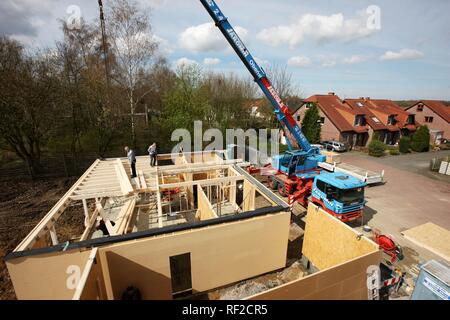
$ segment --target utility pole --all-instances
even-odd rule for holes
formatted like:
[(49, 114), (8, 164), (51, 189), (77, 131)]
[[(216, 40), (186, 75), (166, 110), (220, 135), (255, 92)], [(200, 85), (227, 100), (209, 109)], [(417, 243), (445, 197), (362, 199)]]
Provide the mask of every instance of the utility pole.
[(110, 82), (109, 77), (109, 72), (108, 55), (108, 51), (106, 37), (105, 19), (104, 18), (103, 7), (102, 0), (98, 0), (99, 7), (100, 13), (100, 20), (102, 36), (102, 43), (104, 58), (105, 68), (105, 72), (107, 87), (107, 95), (109, 95)]

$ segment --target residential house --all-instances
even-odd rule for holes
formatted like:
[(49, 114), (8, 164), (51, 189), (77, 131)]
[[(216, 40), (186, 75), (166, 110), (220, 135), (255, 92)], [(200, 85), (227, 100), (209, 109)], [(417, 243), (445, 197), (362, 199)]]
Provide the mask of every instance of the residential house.
[(263, 99), (257, 99), (249, 102), (247, 105), (249, 107), (250, 115), (251, 117), (256, 118), (263, 119), (265, 118), (263, 112), (261, 111), (262, 109), (262, 107), (265, 102), (265, 100)]
[(368, 124), (368, 140), (371, 140), (375, 131), (377, 134), (379, 139), (385, 143), (393, 145), (397, 143), (401, 136), (408, 136), (415, 132), (419, 124), (416, 120), (414, 114), (408, 112), (403, 109), (392, 101), (384, 99), (358, 98), (360, 99), (346, 99), (343, 103), (351, 107), (356, 112), (363, 113), (367, 124)]
[(308, 109), (315, 103), (319, 108), (320, 121), (322, 124), (322, 140), (333, 140), (345, 142), (352, 146), (365, 146), (368, 140), (368, 133), (369, 129), (365, 117), (365, 113), (361, 110), (352, 108), (350, 105), (346, 104), (334, 93), (331, 92), (326, 95), (315, 95), (304, 100), (305, 104), (300, 107), (293, 115), (295, 120), (300, 123)]
[(450, 140), (450, 107), (439, 101), (429, 100), (421, 100), (405, 110), (415, 115), (416, 120), (423, 125), (427, 125), (430, 130), (431, 139), (430, 143), (440, 144), (443, 139)]

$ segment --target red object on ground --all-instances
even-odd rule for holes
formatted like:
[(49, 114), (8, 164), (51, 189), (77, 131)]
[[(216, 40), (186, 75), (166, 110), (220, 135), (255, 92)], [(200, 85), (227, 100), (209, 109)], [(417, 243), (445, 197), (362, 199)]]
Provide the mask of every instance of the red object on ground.
[(393, 263), (397, 260), (400, 260), (398, 254), (400, 253), (400, 249), (396, 242), (390, 236), (381, 234), (379, 230), (374, 230), (374, 233), (372, 238), (374, 242), (376, 242), (385, 253), (391, 257), (391, 263)]

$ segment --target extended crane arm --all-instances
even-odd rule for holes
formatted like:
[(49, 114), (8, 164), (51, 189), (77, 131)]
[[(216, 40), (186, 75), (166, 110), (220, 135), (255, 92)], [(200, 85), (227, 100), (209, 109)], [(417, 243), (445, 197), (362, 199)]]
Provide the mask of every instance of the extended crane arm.
[[(302, 132), (299, 126), (289, 111), (288, 107), (283, 102), (273, 87), (262, 68), (257, 63), (231, 25), (228, 20), (217, 5), (214, 0), (199, 0), (203, 5), (215, 22), (215, 23), (232, 47), (253, 77), (255, 81), (259, 86), (269, 100), (273, 107), (278, 120), (285, 125), (303, 151), (310, 152), (318, 152), (318, 149), (312, 147)], [(288, 143), (290, 149), (292, 149), (291, 144)]]

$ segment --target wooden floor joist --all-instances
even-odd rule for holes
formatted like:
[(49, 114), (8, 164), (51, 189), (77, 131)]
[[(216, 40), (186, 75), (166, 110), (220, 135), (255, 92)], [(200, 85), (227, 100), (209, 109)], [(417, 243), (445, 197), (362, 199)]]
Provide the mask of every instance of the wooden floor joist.
[[(121, 158), (102, 160), (96, 160), (17, 247), (14, 251), (21, 251), (33, 248), (34, 244), (39, 240), (39, 246), (45, 246), (50, 240), (53, 245), (58, 243), (55, 227), (55, 223), (67, 207), (77, 201), (81, 201), (84, 214), (84, 230), (80, 238), (73, 234), (73, 238), (87, 241), (95, 227), (97, 220), (103, 220), (110, 235), (120, 235), (128, 232), (136, 221), (136, 212), (148, 205), (148, 199), (153, 199), (154, 210), (155, 226), (161, 228), (174, 221), (167, 221), (167, 209), (169, 215), (183, 209), (181, 199), (176, 194), (175, 201), (180, 201), (178, 210), (173, 212), (171, 196), (162, 198), (162, 191), (177, 189), (183, 190), (187, 208), (194, 209), (194, 200), (193, 187), (205, 188), (211, 192), (211, 188), (216, 187), (227, 194), (236, 193), (237, 182), (246, 180), (246, 174), (242, 169), (240, 173), (232, 167), (237, 163), (241, 164), (243, 160), (224, 160), (219, 157), (215, 160), (208, 154), (204, 159), (196, 154), (190, 157), (182, 156), (176, 159), (176, 164), (172, 165), (151, 167), (148, 162), (148, 157), (138, 157), (138, 176), (132, 180), (129, 176), (131, 167), (126, 158)], [(224, 193), (219, 197), (224, 201), (229, 201), (236, 206), (235, 197), (226, 197)], [(89, 210), (89, 201), (96, 200), (96, 206), (94, 210)], [(99, 206), (100, 199), (104, 205)], [(167, 160), (172, 159), (172, 154)]]
[(14, 251), (21, 251), (26, 250), (31, 248), (36, 241), (36, 238), (40, 236), (46, 232), (44, 228), (49, 228), (53, 226), (55, 222), (59, 217), (62, 213), (68, 204), (70, 195), (72, 194), (85, 179), (88, 175), (101, 161), (97, 159), (81, 177), (77, 181), (69, 190), (55, 205), (27, 236), (15, 249)]

